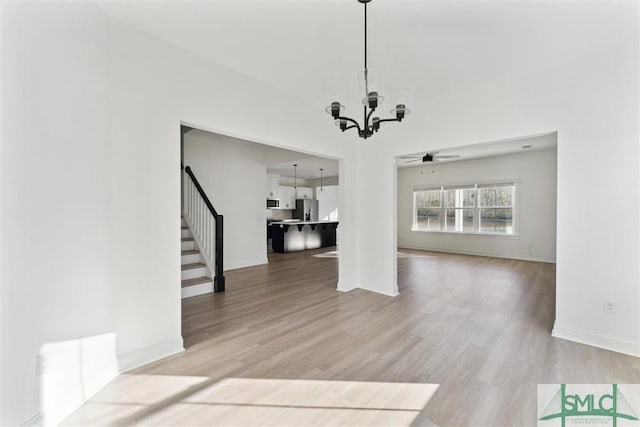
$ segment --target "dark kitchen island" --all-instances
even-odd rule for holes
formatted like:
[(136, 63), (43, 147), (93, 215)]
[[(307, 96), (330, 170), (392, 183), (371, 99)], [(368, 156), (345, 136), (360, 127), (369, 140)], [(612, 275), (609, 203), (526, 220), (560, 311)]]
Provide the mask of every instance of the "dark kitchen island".
[(274, 252), (284, 253), (324, 247), (336, 246), (336, 232), (338, 225), (338, 221), (300, 221), (298, 222), (271, 222), (271, 228), (272, 248)]

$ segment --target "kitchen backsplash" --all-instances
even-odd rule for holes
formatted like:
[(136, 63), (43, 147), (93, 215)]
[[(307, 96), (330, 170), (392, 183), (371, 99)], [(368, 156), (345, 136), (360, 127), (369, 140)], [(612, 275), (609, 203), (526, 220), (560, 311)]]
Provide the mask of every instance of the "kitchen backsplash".
[(267, 218), (270, 219), (280, 220), (287, 219), (292, 219), (292, 215), (293, 211), (292, 210), (276, 209), (267, 209)]

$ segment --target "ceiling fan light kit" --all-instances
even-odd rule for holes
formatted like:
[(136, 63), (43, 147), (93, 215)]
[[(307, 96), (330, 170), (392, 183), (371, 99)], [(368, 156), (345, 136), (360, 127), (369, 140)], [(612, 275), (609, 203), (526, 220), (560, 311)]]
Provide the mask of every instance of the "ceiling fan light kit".
[(380, 129), (381, 122), (401, 122), (411, 111), (403, 104), (398, 104), (390, 112), (396, 117), (382, 119), (379, 117), (371, 117), (376, 110), (385, 98), (375, 90), (369, 90), (368, 72), (367, 63), (367, 4), (372, 0), (356, 0), (364, 5), (364, 75), (365, 97), (361, 100), (364, 106), (363, 121), (362, 127), (356, 120), (349, 117), (343, 116), (345, 107), (335, 100), (324, 110), (334, 118), (336, 126), (343, 132), (350, 129), (356, 129), (360, 138), (367, 139)]

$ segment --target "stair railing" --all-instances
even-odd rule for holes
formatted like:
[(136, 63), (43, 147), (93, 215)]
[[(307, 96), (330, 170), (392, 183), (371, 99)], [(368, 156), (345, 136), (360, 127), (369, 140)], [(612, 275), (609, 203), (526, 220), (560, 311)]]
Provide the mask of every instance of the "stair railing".
[(214, 292), (225, 292), (225, 280), (223, 268), (223, 242), (224, 220), (223, 215), (218, 214), (189, 166), (186, 166), (185, 171), (189, 178), (183, 180), (183, 216), (189, 225), (208, 267), (214, 274)]

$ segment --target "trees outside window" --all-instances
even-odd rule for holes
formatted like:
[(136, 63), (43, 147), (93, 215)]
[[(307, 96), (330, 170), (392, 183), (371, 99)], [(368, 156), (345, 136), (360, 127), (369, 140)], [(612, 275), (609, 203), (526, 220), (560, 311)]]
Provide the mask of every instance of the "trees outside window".
[(414, 190), (414, 213), (413, 230), (420, 231), (440, 231), (466, 233), (495, 234), (503, 234), (510, 235), (515, 234), (514, 226), (516, 191), (516, 183), (512, 182), (502, 183), (476, 184), (455, 186), (444, 186), (418, 189)]

